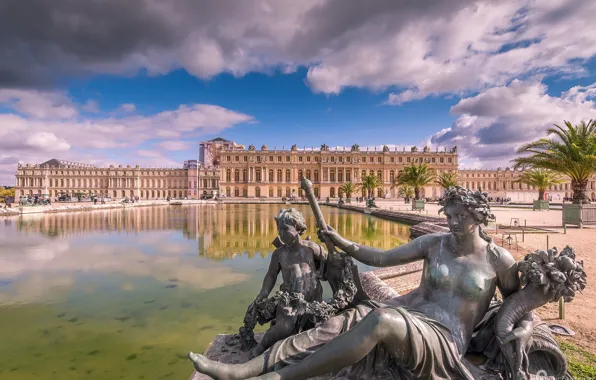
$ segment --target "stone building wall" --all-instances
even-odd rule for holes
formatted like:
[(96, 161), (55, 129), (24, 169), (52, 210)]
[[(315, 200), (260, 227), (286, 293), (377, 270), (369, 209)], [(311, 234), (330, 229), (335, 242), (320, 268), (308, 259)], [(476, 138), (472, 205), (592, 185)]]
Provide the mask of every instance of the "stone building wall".
[[(361, 151), (355, 146), (349, 151), (330, 150), (325, 144), (318, 150), (298, 150), (295, 146), (288, 150), (270, 150), (264, 144), (259, 151), (252, 146), (247, 150), (222, 151), (220, 166), (220, 190), (229, 197), (288, 197), (292, 195), (301, 196), (300, 181), (303, 176), (313, 181), (315, 195), (324, 198), (328, 196), (332, 198), (339, 196), (339, 186), (348, 181), (359, 183), (363, 175), (376, 175), (382, 179), (382, 187), (376, 190), (375, 197), (397, 198), (397, 190), (392, 186), (399, 170), (408, 164), (425, 162), (439, 172), (457, 170), (458, 158), (456, 150), (439, 152), (426, 149), (419, 151), (415, 147), (408, 151), (391, 151), (387, 149), (383, 151)], [(441, 189), (436, 184), (423, 188), (423, 194), (431, 198), (441, 196)], [(366, 194), (353, 194), (354, 197)]]
[[(463, 187), (475, 190), (481, 189), (489, 194), (490, 197), (497, 198), (510, 198), (512, 202), (530, 202), (538, 198), (538, 189), (516, 182), (519, 178), (522, 172), (521, 170), (513, 170), (509, 168), (503, 169), (500, 168), (495, 170), (482, 169), (464, 170), (458, 170), (458, 184)], [(554, 202), (562, 201), (564, 197), (571, 197), (572, 193), (571, 184), (569, 180), (563, 183), (553, 186), (547, 191), (547, 196)], [(596, 176), (592, 176), (588, 183), (587, 192), (587, 196), (591, 199), (596, 200)]]

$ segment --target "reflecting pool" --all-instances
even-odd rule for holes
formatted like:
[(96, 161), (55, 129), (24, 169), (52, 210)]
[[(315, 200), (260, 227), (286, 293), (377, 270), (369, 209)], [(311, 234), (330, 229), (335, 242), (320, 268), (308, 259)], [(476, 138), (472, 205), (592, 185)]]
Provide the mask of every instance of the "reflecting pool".
[[(0, 219), (0, 379), (20, 380), (119, 379), (187, 379), (193, 369), (185, 355), (190, 349), (200, 353), (218, 333), (236, 333), (241, 324), (246, 308), (259, 291), (277, 232), (274, 217), (284, 205), (239, 205), (168, 206), (58, 214), (34, 215)], [(366, 215), (323, 206), (323, 213), (328, 223), (349, 239), (384, 250), (407, 242), (409, 227)], [(306, 218), (310, 235), (317, 242), (314, 217), (308, 206), (296, 205)], [(370, 269), (361, 265), (362, 272)]]

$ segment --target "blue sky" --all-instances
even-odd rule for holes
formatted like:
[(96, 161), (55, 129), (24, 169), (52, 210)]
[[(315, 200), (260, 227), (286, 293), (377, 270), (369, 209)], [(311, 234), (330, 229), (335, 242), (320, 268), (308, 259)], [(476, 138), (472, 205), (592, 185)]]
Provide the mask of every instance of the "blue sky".
[(378, 1), (367, 5), (330, 0), (285, 1), (249, 0), (244, 2), (167, 0), (156, 10), (149, 0), (131, 0), (126, 3), (108, 0), (95, 7), (83, 2), (73, 9), (66, 0), (38, 2), (39, 11), (34, 16), (17, 8), (31, 5), (15, 3), (15, 10), (0, 15), (0, 58), (0, 84), (0, 184), (11, 184), (17, 162), (38, 163), (54, 157), (101, 165), (136, 164), (151, 166), (179, 166), (184, 159), (197, 158), (198, 142), (220, 136), (247, 145), (318, 147), (323, 143), (340, 147), (357, 143), (364, 147), (427, 145), (434, 149), (458, 145), (462, 167), (507, 167), (518, 145), (543, 136), (545, 129), (555, 123), (596, 118), (593, 98), (596, 93), (596, 27), (592, 27), (596, 4), (590, 0), (508, 1), (458, 0), (407, 2)]

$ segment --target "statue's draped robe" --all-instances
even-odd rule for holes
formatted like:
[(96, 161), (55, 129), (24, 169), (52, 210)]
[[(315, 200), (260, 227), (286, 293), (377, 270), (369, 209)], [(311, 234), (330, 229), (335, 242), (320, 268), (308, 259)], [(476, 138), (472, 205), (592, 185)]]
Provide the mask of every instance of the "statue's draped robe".
[[(461, 361), (461, 356), (449, 330), (445, 326), (421, 313), (401, 307), (391, 307), (402, 315), (407, 325), (409, 341), (413, 355), (411, 361), (399, 366), (382, 344), (378, 345), (361, 361), (332, 375), (333, 379), (415, 379), (426, 378), (433, 379), (472, 380), (473, 378)], [(372, 309), (380, 307), (390, 307), (375, 301), (365, 301), (354, 307), (343, 312), (329, 321), (316, 328), (305, 331), (299, 334), (278, 342), (271, 348), (269, 357), (272, 362), (278, 363), (276, 369), (299, 362), (340, 334), (350, 329), (367, 315)], [(421, 376), (426, 373), (430, 376)]]

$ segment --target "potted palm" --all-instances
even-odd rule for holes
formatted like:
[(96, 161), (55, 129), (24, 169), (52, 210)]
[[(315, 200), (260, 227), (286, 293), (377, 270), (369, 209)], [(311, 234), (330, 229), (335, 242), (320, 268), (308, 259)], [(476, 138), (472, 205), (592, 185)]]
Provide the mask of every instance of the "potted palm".
[(405, 185), (399, 185), (398, 190), (398, 196), (400, 196), (404, 198), (406, 203), (409, 203), (410, 201), (414, 196), (414, 188), (408, 185), (403, 184)]
[(433, 182), (436, 176), (434, 170), (425, 163), (420, 164), (411, 164), (403, 168), (398, 175), (398, 182), (402, 184), (411, 186), (414, 191), (414, 200), (412, 203), (412, 210), (424, 210), (425, 200), (420, 198), (420, 192), (421, 188)]
[(554, 135), (556, 138), (543, 138), (521, 146), (518, 150), (518, 154), (529, 154), (525, 156), (514, 158), (515, 168), (523, 168), (548, 169), (568, 177), (571, 181), (572, 193), (572, 204), (563, 204), (562, 225), (574, 224), (582, 228), (584, 224), (596, 224), (596, 205), (590, 205), (586, 193), (589, 178), (596, 172), (596, 121), (591, 119), (588, 123), (584, 122), (574, 126), (566, 120), (564, 127), (557, 125), (547, 130), (547, 135)]
[(359, 187), (367, 191), (367, 201), (365, 209), (365, 213), (370, 213), (371, 206), (374, 206), (374, 201), (372, 201), (372, 195), (374, 194), (374, 190), (381, 187), (382, 183), (380, 178), (374, 175), (366, 175), (361, 178), (362, 182), (360, 183)]
[(340, 192), (345, 194), (346, 198), (346, 203), (351, 203), (351, 198), (352, 194), (356, 192), (359, 188), (359, 184), (356, 184), (351, 182), (347, 182), (345, 183), (338, 188)]
[(536, 187), (538, 190), (538, 199), (533, 201), (533, 210), (549, 210), (550, 206), (548, 200), (545, 196), (548, 189), (552, 186), (558, 184), (565, 182), (557, 173), (547, 169), (529, 169), (521, 174), (520, 178), (514, 182)]

